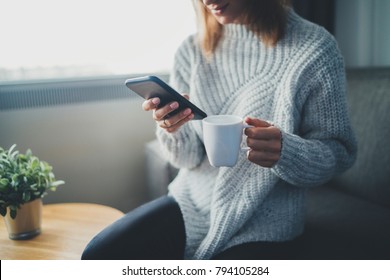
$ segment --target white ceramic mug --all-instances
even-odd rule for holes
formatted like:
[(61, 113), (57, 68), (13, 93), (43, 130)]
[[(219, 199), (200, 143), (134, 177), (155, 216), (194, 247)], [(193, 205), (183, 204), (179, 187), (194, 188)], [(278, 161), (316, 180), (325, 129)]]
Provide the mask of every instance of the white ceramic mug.
[(253, 127), (244, 123), (243, 119), (241, 117), (233, 115), (213, 115), (207, 117), (202, 120), (203, 126), (203, 135), (205, 148), (210, 164), (215, 167), (225, 166), (230, 167), (234, 166), (237, 162), (239, 154), (241, 150), (248, 150), (248, 148), (241, 148), (242, 137), (244, 128)]

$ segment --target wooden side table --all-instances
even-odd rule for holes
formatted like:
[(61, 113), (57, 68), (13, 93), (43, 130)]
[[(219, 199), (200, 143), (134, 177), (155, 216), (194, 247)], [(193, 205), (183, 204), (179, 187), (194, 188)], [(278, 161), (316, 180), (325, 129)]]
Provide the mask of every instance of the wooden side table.
[(59, 204), (48, 204), (43, 206), (42, 225), (42, 233), (34, 238), (29, 240), (21, 240), (17, 241), (9, 239), (4, 220), (0, 223), (0, 260), (38, 260), (42, 259), (47, 260), (79, 260), (84, 249), (88, 242), (100, 231), (123, 215), (121, 211), (110, 207), (96, 204), (78, 203), (63, 203)]

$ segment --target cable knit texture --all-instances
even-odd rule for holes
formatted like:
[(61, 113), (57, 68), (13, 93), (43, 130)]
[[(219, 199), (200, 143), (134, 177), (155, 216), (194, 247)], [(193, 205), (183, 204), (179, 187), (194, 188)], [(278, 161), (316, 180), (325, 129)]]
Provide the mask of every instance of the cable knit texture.
[(255, 241), (283, 241), (292, 239), (302, 233), (304, 225), (305, 199), (305, 189), (324, 183), (353, 164), (356, 152), (356, 145), (348, 116), (345, 93), (346, 85), (343, 61), (334, 38), (322, 28), (301, 18), (291, 10), (289, 14), (287, 32), (284, 38), (274, 47), (266, 47), (258, 37), (244, 26), (235, 24), (225, 25), (223, 38), (210, 61), (206, 61), (202, 54), (195, 35), (185, 40), (177, 52), (170, 84), (182, 93), (189, 93), (190, 99), (209, 115), (230, 114), (253, 117), (270, 121), (282, 130), (282, 147), (281, 158), (273, 168), (264, 168), (247, 160), (245, 152), (241, 154), (236, 166), (216, 168), (209, 164), (204, 148), (201, 121), (191, 121), (174, 133), (168, 133), (157, 127), (157, 135), (165, 155), (172, 164), (180, 168), (179, 174), (169, 186), (169, 194), (177, 200), (184, 217), (187, 237), (185, 257), (189, 259), (208, 259), (234, 245)]

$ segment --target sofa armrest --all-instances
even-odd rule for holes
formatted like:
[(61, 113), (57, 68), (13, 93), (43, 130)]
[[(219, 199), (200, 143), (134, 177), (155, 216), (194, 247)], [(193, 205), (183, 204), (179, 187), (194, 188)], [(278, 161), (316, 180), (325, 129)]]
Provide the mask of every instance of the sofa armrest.
[(146, 179), (148, 191), (148, 199), (154, 199), (163, 195), (167, 193), (167, 188), (170, 182), (174, 179), (178, 172), (178, 169), (174, 168), (163, 156), (157, 140), (153, 140), (145, 145), (146, 169)]

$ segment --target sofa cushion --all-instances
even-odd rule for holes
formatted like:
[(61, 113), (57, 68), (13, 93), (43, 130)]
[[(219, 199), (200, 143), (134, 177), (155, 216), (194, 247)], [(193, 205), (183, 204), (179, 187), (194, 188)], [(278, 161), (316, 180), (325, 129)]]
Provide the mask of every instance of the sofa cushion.
[(308, 203), (306, 225), (302, 243), (302, 254), (309, 259), (390, 259), (390, 209), (382, 206), (342, 192), (326, 186), (313, 189), (308, 192)]
[(353, 167), (333, 181), (334, 185), (339, 188), (350, 193), (363, 197), (377, 203), (390, 207), (390, 147), (389, 143), (390, 135), (390, 68), (385, 68), (373, 69), (356, 69), (347, 71), (348, 89), (348, 99), (351, 122), (355, 131), (358, 143), (358, 150), (357, 159)]

